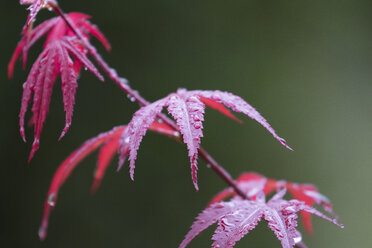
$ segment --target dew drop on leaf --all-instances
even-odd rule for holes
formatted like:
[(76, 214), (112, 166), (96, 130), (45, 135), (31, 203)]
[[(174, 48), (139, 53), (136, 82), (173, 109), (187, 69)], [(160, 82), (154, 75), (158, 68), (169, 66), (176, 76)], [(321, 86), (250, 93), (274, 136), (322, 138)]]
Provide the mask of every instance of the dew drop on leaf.
[(53, 193), (49, 195), (48, 200), (48, 204), (53, 207), (55, 206), (55, 198), (54, 200), (55, 196), (55, 193)]
[(128, 84), (128, 80), (125, 78), (122, 77), (119, 79), (120, 83), (124, 84)]

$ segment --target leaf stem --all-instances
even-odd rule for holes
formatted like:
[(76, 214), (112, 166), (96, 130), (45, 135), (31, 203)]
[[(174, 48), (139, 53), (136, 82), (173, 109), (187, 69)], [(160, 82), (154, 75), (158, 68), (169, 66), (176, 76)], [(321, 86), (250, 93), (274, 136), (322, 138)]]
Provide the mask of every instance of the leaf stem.
[[(73, 24), (63, 12), (59, 5), (55, 4), (51, 4), (53, 9), (66, 23), (69, 27), (83, 43), (97, 63), (105, 72), (119, 88), (127, 94), (138, 103), (142, 107), (151, 104), (139, 94), (138, 91), (133, 90), (128, 84), (126, 79), (119, 77), (116, 71), (108, 65), (102, 57), (98, 54), (96, 50), (82, 34), (79, 29), (75, 28)], [(214, 172), (223, 180), (230, 186), (234, 189), (236, 193), (244, 199), (247, 199), (247, 197), (239, 187), (231, 176), (221, 165), (217, 163), (214, 159), (207, 151), (200, 147), (199, 152), (200, 157), (205, 160), (205, 162), (209, 164)], [(159, 114), (158, 118), (162, 120), (176, 131), (178, 131), (178, 128), (174, 122), (164, 114)]]

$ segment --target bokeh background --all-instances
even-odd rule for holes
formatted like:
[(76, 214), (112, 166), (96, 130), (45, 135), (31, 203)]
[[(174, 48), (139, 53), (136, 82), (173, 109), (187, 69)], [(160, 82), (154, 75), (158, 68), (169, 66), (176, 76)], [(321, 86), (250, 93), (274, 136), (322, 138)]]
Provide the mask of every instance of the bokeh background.
[[(255, 171), (270, 177), (317, 185), (322, 193), (329, 197), (346, 228), (342, 230), (320, 219), (313, 218), (315, 231), (312, 236), (304, 236), (304, 241), (311, 247), (370, 247), (372, 243), (371, 229), (372, 121), (372, 2), (367, 0), (297, 1), (237, 0), (233, 1), (211, 0), (144, 0), (140, 1), (106, 0), (73, 1), (59, 0), (64, 11), (81, 11), (93, 15), (92, 22), (97, 23), (111, 41), (114, 50), (108, 54), (99, 46), (99, 50), (110, 64), (149, 100), (154, 101), (181, 87), (192, 89), (218, 89), (237, 93), (258, 109), (296, 151), (292, 152), (285, 149), (258, 124), (243, 116), (244, 124), (240, 125), (212, 110), (207, 110), (203, 146), (236, 177), (243, 171)], [(41, 139), (41, 146), (31, 164), (26, 163), (32, 140), (32, 129), (27, 130), (28, 144), (23, 143), (18, 132), (18, 114), (23, 83), (31, 64), (23, 71), (18, 63), (13, 81), (6, 78), (7, 64), (26, 18), (26, 9), (15, 0), (2, 0), (0, 11), (1, 38), (0, 43), (1, 114), (0, 153), (1, 163), (0, 184), (1, 204), (0, 247), (177, 247), (187, 232), (196, 215), (203, 209), (211, 197), (227, 186), (200, 160), (199, 180), (200, 192), (195, 192), (190, 177), (189, 163), (185, 146), (153, 133), (148, 133), (140, 147), (135, 183), (131, 182), (126, 169), (116, 173), (116, 160), (110, 167), (98, 192), (93, 197), (89, 192), (97, 154), (92, 155), (81, 164), (63, 186), (55, 209), (52, 213), (48, 238), (43, 242), (39, 241), (37, 234), (42, 213), (42, 206), (53, 174), (59, 164), (68, 154), (85, 140), (116, 125), (127, 123), (138, 106), (130, 101), (108, 80), (103, 84), (86, 71), (82, 73), (79, 83), (72, 127), (64, 139), (56, 142), (64, 123), (64, 117), (59, 80), (55, 86), (50, 111)], [(236, 247), (280, 247), (279, 243), (263, 221), (259, 226), (241, 241)], [(209, 247), (213, 227), (191, 242), (190, 247)], [(30, 63), (40, 51), (42, 42), (31, 50)], [(54, 14), (44, 10), (38, 18), (38, 22)]]

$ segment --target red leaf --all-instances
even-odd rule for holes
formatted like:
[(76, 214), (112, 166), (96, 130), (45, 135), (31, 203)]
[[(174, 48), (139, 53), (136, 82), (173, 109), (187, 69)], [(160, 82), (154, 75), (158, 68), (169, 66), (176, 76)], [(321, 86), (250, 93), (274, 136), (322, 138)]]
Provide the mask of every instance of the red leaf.
[(115, 137), (105, 143), (105, 145), (101, 148), (99, 152), (97, 166), (96, 171), (94, 175), (94, 181), (91, 188), (91, 192), (94, 193), (98, 188), (106, 170), (110, 163), (113, 157), (117, 151), (119, 143), (120, 135), (123, 131), (119, 131)]
[[(9, 78), (12, 78), (14, 69), (14, 65), (21, 52), (23, 53), (23, 65), (25, 66), (27, 58), (28, 51), (34, 44), (37, 41), (46, 34), (49, 33), (46, 40), (44, 47), (45, 47), (51, 42), (56, 39), (60, 40), (66, 37), (74, 37), (75, 35), (69, 28), (61, 17), (55, 17), (43, 22), (33, 29), (29, 30), (26, 35), (24, 32), (22, 39), (18, 44), (8, 66), (8, 74)], [(72, 12), (66, 15), (66, 16), (77, 29), (81, 30), (82, 34), (87, 38), (90, 33), (100, 41), (101, 41), (105, 48), (109, 50), (110, 46), (107, 40), (104, 36), (98, 29), (95, 25), (91, 24), (88, 20), (91, 16), (81, 13)]]
[(79, 22), (80, 25), (87, 30), (87, 33), (89, 33), (98, 39), (103, 45), (107, 51), (109, 51), (111, 50), (111, 46), (110, 44), (106, 38), (101, 32), (96, 25), (92, 24), (88, 21), (86, 19), (89, 19), (87, 18), (85, 19), (83, 19), (80, 21)]
[(201, 97), (200, 96), (200, 100), (206, 105), (211, 108), (216, 110), (220, 112), (226, 116), (240, 123), (242, 123), (242, 121), (240, 120), (234, 115), (226, 108), (225, 108), (223, 104), (213, 101), (207, 98)]
[(212, 247), (217, 248), (227, 248), (234, 247), (235, 243), (245, 236), (250, 231), (256, 227), (258, 223), (263, 217), (268, 223), (269, 228), (272, 229), (277, 237), (281, 242), (283, 248), (291, 248), (297, 243), (301, 242), (301, 234), (296, 230), (297, 224), (297, 212), (302, 210), (325, 219), (343, 228), (337, 221), (329, 218), (315, 209), (308, 206), (303, 202), (295, 200), (288, 201), (283, 199), (286, 191), (285, 188), (273, 196), (271, 200), (266, 203), (264, 193), (260, 192), (256, 200), (250, 200), (234, 199), (229, 202), (222, 202), (213, 204), (201, 213), (191, 227), (191, 229), (179, 247), (184, 248), (200, 233), (215, 222), (218, 222), (218, 226), (212, 238), (214, 241)]
[(31, 5), (27, 8), (30, 12), (28, 16), (27, 21), (24, 27), (24, 30), (27, 30), (30, 25), (36, 20), (36, 17), (39, 11), (44, 8), (49, 8), (53, 6), (50, 4), (57, 5), (57, 2), (54, 0), (20, 0), (20, 4), (25, 5)]
[[(55, 78), (55, 67), (57, 66), (56, 59), (56, 53), (55, 44), (51, 44), (50, 49), (47, 49), (47, 53), (45, 58), (40, 61), (40, 72), (37, 76), (36, 83), (34, 89), (34, 95), (32, 111), (33, 113), (34, 135), (34, 140), (29, 158), (29, 162), (39, 147), (39, 141), (45, 119), (48, 113), (50, 100), (51, 100), (52, 90)], [(41, 61), (44, 59), (46, 61)]]
[[(46, 116), (48, 112), (52, 92), (52, 88), (58, 74), (61, 74), (64, 109), (66, 113), (66, 122), (60, 138), (64, 136), (71, 124), (76, 91), (79, 69), (82, 65), (96, 75), (103, 82), (103, 78), (93, 64), (87, 57), (87, 52), (80, 42), (77, 42), (75, 35), (60, 16), (44, 22), (33, 29), (27, 29), (27, 33), (23, 32), (23, 37), (17, 46), (15, 51), (8, 66), (8, 76), (12, 78), (14, 70), (14, 65), (18, 57), (23, 53), (23, 62), (26, 63), (28, 51), (33, 44), (43, 36), (48, 34), (43, 51), (36, 60), (23, 87), (24, 89), (22, 100), (20, 115), (20, 133), (25, 142), (24, 125), (24, 119), (32, 94), (34, 94), (33, 105), (32, 111), (33, 115), (31, 123), (35, 126), (35, 137), (29, 159), (30, 160), (38, 149), (40, 136)], [(77, 29), (87, 38), (90, 33), (101, 41), (107, 47), (109, 46), (108, 42), (100, 31), (87, 20), (90, 16), (80, 13), (71, 13), (66, 16)], [(47, 7), (49, 3), (55, 3), (55, 1), (37, 1), (21, 1), (22, 4), (32, 4), (30, 8), (34, 11), (37, 6)], [(70, 58), (69, 52), (74, 59), (74, 61)], [(30, 16), (32, 16), (32, 10)]]
[[(324, 196), (320, 194), (315, 186), (308, 184), (298, 184), (281, 180), (282, 181), (277, 181), (274, 179), (268, 179), (263, 176), (256, 173), (243, 173), (237, 180), (238, 187), (244, 192), (248, 194), (251, 199), (255, 199), (257, 193), (261, 190), (267, 195), (274, 191), (278, 191), (279, 189), (284, 188), (288, 189), (293, 198), (304, 202), (307, 206), (312, 206), (315, 204), (323, 206), (326, 211), (332, 215), (334, 215), (332, 211), (332, 207), (329, 200)], [(229, 188), (224, 190), (215, 196), (209, 204), (219, 202), (227, 198), (232, 196), (236, 196), (236, 194), (232, 188)], [(309, 213), (305, 211), (301, 211), (302, 219), (305, 229), (308, 234), (312, 234), (312, 226), (311, 217)]]
[[(42, 222), (39, 232), (39, 236), (42, 240), (46, 237), (46, 233), (48, 225), (48, 221), (51, 209), (55, 206), (57, 200), (58, 194), (60, 188), (79, 162), (80, 162), (87, 156), (94, 151), (100, 146), (109, 140), (113, 139), (115, 136), (119, 136), (122, 131), (127, 127), (124, 126), (114, 128), (110, 131), (103, 133), (87, 141), (79, 148), (73, 152), (70, 156), (66, 158), (58, 168), (53, 177), (47, 196), (44, 206), (44, 210)], [(99, 173), (103, 174), (103, 170)]]
[(64, 136), (71, 124), (73, 111), (73, 107), (75, 102), (75, 96), (77, 85), (77, 74), (76, 74), (73, 66), (73, 62), (68, 54), (67, 50), (60, 45), (59, 44), (58, 48), (60, 56), (59, 61), (62, 86), (63, 97), (64, 109), (66, 113), (66, 122), (65, 127), (62, 132), (60, 139)]
[(28, 51), (33, 44), (48, 32), (49, 32), (52, 27), (55, 26), (59, 19), (60, 18), (56, 17), (46, 21), (39, 25), (30, 32), (29, 36), (24, 35), (20, 41), (19, 42), (8, 65), (8, 77), (11, 78), (13, 77), (14, 68), (16, 61), (21, 53), (23, 53), (23, 66), (24, 68), (26, 64)]
[(217, 91), (203, 91), (198, 90), (194, 91), (190, 91), (189, 94), (192, 95), (197, 95), (200, 97), (208, 98), (215, 102), (220, 103), (231, 109), (236, 112), (240, 112), (246, 115), (255, 120), (268, 130), (274, 137), (276, 139), (283, 145), (290, 150), (292, 150), (286, 143), (286, 141), (277, 135), (275, 131), (266, 120), (265, 118), (260, 115), (258, 111), (257, 111), (250, 105), (241, 98), (228, 92), (224, 92), (216, 90)]
[(43, 126), (44, 123), (49, 110), (49, 105), (52, 93), (52, 88), (58, 74), (61, 73), (64, 108), (66, 113), (66, 123), (60, 138), (66, 133), (71, 123), (73, 107), (75, 100), (74, 96), (77, 88), (77, 76), (74, 69), (72, 60), (68, 54), (68, 51), (74, 51), (74, 56), (85, 66), (95, 73), (99, 73), (94, 66), (86, 57), (85, 54), (74, 48), (70, 41), (62, 40), (55, 40), (49, 44), (38, 58), (32, 68), (28, 78), (24, 86), (24, 91), (22, 99), (22, 104), (20, 114), (20, 131), (23, 139), (25, 140), (24, 131), (24, 118), (32, 93), (34, 94), (33, 105), (32, 109), (33, 115), (32, 119), (35, 127), (34, 135), (35, 135), (34, 141), (30, 155), (29, 162), (39, 147), (39, 141)]
[(137, 157), (137, 152), (143, 137), (146, 133), (149, 124), (153, 122), (158, 114), (162, 111), (163, 107), (168, 107), (168, 112), (172, 115), (176, 122), (178, 129), (183, 136), (183, 140), (188, 148), (192, 172), (192, 178), (195, 188), (198, 189), (197, 180), (197, 166), (198, 150), (200, 146), (200, 138), (203, 137), (202, 128), (202, 123), (204, 120), (204, 110), (205, 106), (203, 102), (207, 102), (211, 106), (217, 109), (224, 114), (229, 115), (228, 110), (220, 106), (224, 105), (237, 112), (241, 112), (247, 115), (261, 124), (278, 140), (289, 149), (291, 149), (275, 132), (264, 118), (252, 107), (241, 98), (230, 93), (218, 91), (204, 91), (198, 90), (192, 91), (188, 91), (184, 89), (179, 89), (177, 93), (173, 93), (162, 99), (142, 108), (134, 114), (132, 121), (128, 124), (128, 132), (126, 132), (119, 143), (121, 143), (124, 151), (121, 157), (125, 157), (129, 148), (130, 158), (131, 178), (133, 179), (135, 165), (135, 161)]
[[(84, 144), (74, 151), (71, 155), (66, 158), (58, 168), (53, 177), (47, 196), (47, 198), (44, 204), (44, 209), (42, 221), (38, 236), (43, 240), (46, 236), (48, 224), (49, 216), (52, 209), (55, 206), (60, 188), (78, 164), (86, 157), (100, 147), (101, 147), (99, 152), (97, 165), (93, 183), (91, 188), (91, 192), (95, 192), (99, 186), (102, 179), (118, 147), (122, 133), (126, 131), (126, 126), (119, 126), (88, 140)], [(150, 125), (149, 129), (160, 134), (170, 135), (170, 127), (164, 124), (160, 125), (156, 122)]]

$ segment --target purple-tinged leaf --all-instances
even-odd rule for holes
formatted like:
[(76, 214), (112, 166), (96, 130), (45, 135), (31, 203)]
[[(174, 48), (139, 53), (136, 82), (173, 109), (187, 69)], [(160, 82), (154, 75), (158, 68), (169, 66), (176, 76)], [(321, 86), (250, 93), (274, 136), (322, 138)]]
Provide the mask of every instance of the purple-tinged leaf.
[(225, 202), (217, 203), (212, 205), (201, 213), (200, 213), (196, 219), (196, 221), (192, 224), (191, 229), (187, 234), (185, 238), (181, 244), (180, 244), (179, 248), (183, 248), (187, 246), (190, 242), (204, 230), (228, 214), (232, 212), (239, 207), (239, 202), (233, 201), (229, 202)]
[[(241, 98), (230, 93), (218, 91), (200, 91), (202, 90), (188, 91), (185, 89), (179, 89), (177, 93), (173, 93), (162, 99), (146, 106), (137, 111), (129, 125), (127, 136), (122, 138), (120, 142), (122, 147), (127, 147), (125, 141), (129, 144), (131, 178), (133, 178), (135, 164), (134, 163), (137, 157), (137, 151), (144, 135), (149, 124), (155, 120), (156, 116), (161, 112), (163, 107), (167, 107), (169, 112), (175, 120), (179, 131), (183, 137), (183, 141), (187, 146), (191, 164), (192, 178), (195, 187), (198, 191), (197, 178), (197, 165), (198, 151), (200, 147), (200, 140), (203, 135), (202, 128), (203, 128), (205, 101), (209, 105), (226, 115), (231, 117), (231, 114), (222, 104), (237, 112), (242, 112), (258, 122), (262, 125), (276, 138), (289, 149), (284, 140), (279, 137), (264, 118), (252, 107)], [(121, 157), (125, 158), (127, 154), (123, 153)], [(120, 169), (121, 163), (118, 164)], [(124, 151), (128, 150), (125, 148)]]
[(28, 105), (31, 99), (31, 95), (35, 90), (35, 85), (41, 69), (41, 63), (45, 60), (47, 55), (48, 55), (48, 50), (44, 50), (42, 54), (38, 57), (33, 65), (29, 74), (27, 80), (23, 85), (23, 93), (21, 107), (19, 117), (20, 132), (23, 140), (26, 142), (24, 127), (24, 118), (27, 111)]
[(35, 136), (31, 151), (29, 158), (29, 162), (31, 160), (34, 154), (39, 148), (39, 141), (43, 126), (47, 115), (49, 111), (49, 103), (50, 103), (55, 76), (55, 72), (54, 68), (56, 65), (56, 55), (55, 44), (51, 44), (50, 50), (49, 48), (45, 61), (40, 61), (41, 65), (40, 72), (37, 78), (36, 83), (34, 89), (34, 95), (32, 111), (33, 113), (33, 120)]
[(263, 216), (263, 210), (253, 202), (251, 205), (246, 204), (244, 208), (235, 211), (231, 213), (226, 215), (219, 220), (218, 227), (215, 232), (215, 233), (211, 239), (215, 241), (211, 247), (218, 248), (229, 248), (234, 246), (236, 242), (242, 239), (249, 231), (254, 229)]
[(57, 2), (54, 0), (20, 0), (20, 4), (25, 5), (31, 5), (27, 8), (30, 12), (28, 16), (27, 21), (24, 27), (24, 30), (27, 30), (30, 25), (36, 20), (36, 17), (39, 11), (44, 8), (48, 8), (52, 6), (53, 5), (57, 5)]
[(94, 74), (102, 81), (104, 81), (104, 79), (103, 77), (98, 71), (91, 61), (87, 58), (85, 54), (80, 51), (76, 46), (71, 39), (72, 38), (67, 38), (62, 41), (63, 46), (77, 59), (90, 71)]
[(162, 108), (167, 104), (167, 100), (159, 100), (146, 107), (142, 108), (135, 113), (131, 121), (128, 125), (128, 132), (125, 132), (123, 137), (120, 139), (129, 144), (130, 151), (129, 155), (130, 167), (130, 176), (133, 181), (134, 178), (135, 161), (137, 157), (137, 152), (143, 137), (146, 133), (147, 130), (150, 126), (155, 120), (157, 115), (161, 112)]
[(283, 248), (291, 248), (296, 244), (300, 244), (301, 247), (305, 247), (301, 240), (301, 235), (297, 229), (297, 212), (301, 211), (305, 211), (323, 218), (343, 228), (336, 220), (332, 220), (315, 209), (302, 202), (295, 200), (288, 201), (283, 199), (287, 189), (283, 189), (271, 198), (272, 199), (265, 204), (265, 194), (261, 192), (257, 194), (257, 200), (244, 200), (236, 198), (228, 202), (222, 202), (216, 203), (210, 206), (201, 213), (191, 227), (191, 229), (179, 247), (184, 248), (201, 232), (217, 221), (218, 226), (212, 238), (214, 241), (212, 247), (217, 248), (228, 248), (232, 247), (251, 230), (254, 229), (262, 217), (267, 221), (269, 227), (275, 234), (280, 241)]
[[(30, 160), (38, 149), (40, 136), (46, 116), (48, 112), (52, 92), (52, 88), (57, 76), (61, 73), (64, 109), (66, 113), (66, 122), (60, 138), (64, 136), (71, 124), (78, 76), (82, 65), (96, 75), (103, 82), (103, 78), (91, 61), (87, 57), (87, 51), (82, 44), (78, 42), (74, 32), (69, 27), (61, 17), (56, 17), (42, 23), (33, 29), (31, 24), (23, 32), (23, 36), (20, 42), (19, 42), (8, 66), (8, 76), (12, 78), (14, 70), (14, 64), (22, 52), (24, 66), (27, 59), (27, 54), (32, 45), (43, 36), (47, 34), (47, 38), (42, 52), (35, 62), (26, 81), (23, 86), (24, 89), (20, 113), (20, 133), (25, 142), (24, 120), (27, 109), (32, 96), (34, 97), (32, 110), (33, 114), (30, 123), (34, 125), (34, 129), (35, 137), (29, 159)], [(88, 21), (89, 16), (81, 13), (71, 13), (66, 16), (74, 27), (79, 30), (88, 42), (89, 34), (91, 34), (101, 41), (107, 49), (109, 47), (109, 43), (96, 27)], [(22, 0), (21, 4), (31, 4), (30, 8), (31, 12), (29, 18), (33, 19), (39, 8), (50, 7), (49, 4), (56, 4), (55, 0)]]
[(288, 149), (292, 150), (286, 143), (286, 141), (277, 135), (275, 131), (266, 120), (263, 116), (261, 116), (257, 110), (250, 105), (240, 97), (228, 92), (223, 92), (218, 90), (214, 91), (204, 91), (197, 90), (188, 92), (188, 94), (195, 95), (206, 98), (210, 99), (213, 101), (224, 104), (227, 107), (231, 109), (236, 112), (240, 112), (246, 115), (255, 120), (268, 130), (278, 141)]
[(66, 115), (65, 126), (63, 130), (59, 139), (63, 137), (68, 130), (71, 124), (73, 111), (73, 107), (75, 102), (75, 95), (77, 87), (77, 76), (73, 66), (73, 62), (68, 54), (67, 50), (63, 48), (59, 43), (58, 48), (60, 56), (59, 61), (62, 86), (63, 98), (64, 108)]
[[(258, 191), (263, 191), (267, 195), (282, 188), (287, 188), (290, 194), (293, 198), (304, 202), (307, 206), (312, 206), (315, 204), (322, 206), (324, 210), (331, 214), (332, 216), (336, 216), (335, 215), (332, 210), (332, 206), (328, 198), (318, 192), (318, 189), (314, 185), (308, 184), (300, 184), (291, 182), (287, 182), (283, 180), (278, 181), (278, 180), (267, 178), (259, 174), (250, 172), (251, 173), (243, 173), (238, 177), (237, 182), (238, 187), (249, 196), (250, 199), (255, 199), (256, 195)], [(231, 196), (239, 198), (236, 194), (232, 188), (227, 188), (215, 196), (209, 204), (212, 204), (216, 202), (219, 202)], [(308, 234), (312, 234), (312, 229), (311, 214), (305, 211), (301, 211), (302, 220), (305, 230)]]
[(62, 138), (70, 126), (73, 112), (73, 107), (75, 100), (75, 96), (77, 85), (77, 75), (74, 69), (74, 64), (69, 55), (68, 51), (72, 52), (75, 58), (90, 69), (93, 72), (97, 74), (98, 72), (94, 66), (87, 58), (84, 53), (80, 52), (73, 44), (65, 40), (56, 40), (50, 42), (43, 52), (37, 59), (32, 68), (28, 78), (24, 85), (24, 89), (20, 114), (20, 130), (22, 138), (25, 140), (24, 129), (24, 119), (27, 108), (31, 98), (32, 93), (34, 94), (32, 112), (33, 112), (32, 123), (35, 129), (34, 134), (35, 138), (29, 158), (29, 162), (39, 147), (39, 142), (44, 123), (49, 110), (49, 106), (51, 98), (53, 85), (59, 73), (61, 76), (64, 107), (66, 114), (66, 123), (61, 135), (60, 138)]
[(190, 161), (192, 172), (192, 177), (195, 188), (198, 190), (197, 179), (197, 166), (198, 150), (200, 146), (200, 138), (203, 137), (202, 127), (202, 121), (204, 121), (204, 110), (205, 106), (196, 96), (192, 96), (187, 98), (183, 96), (182, 92), (178, 92), (178, 94), (175, 94), (169, 97), (168, 112), (173, 116), (180, 131), (183, 136), (183, 141), (187, 145), (189, 152)]

